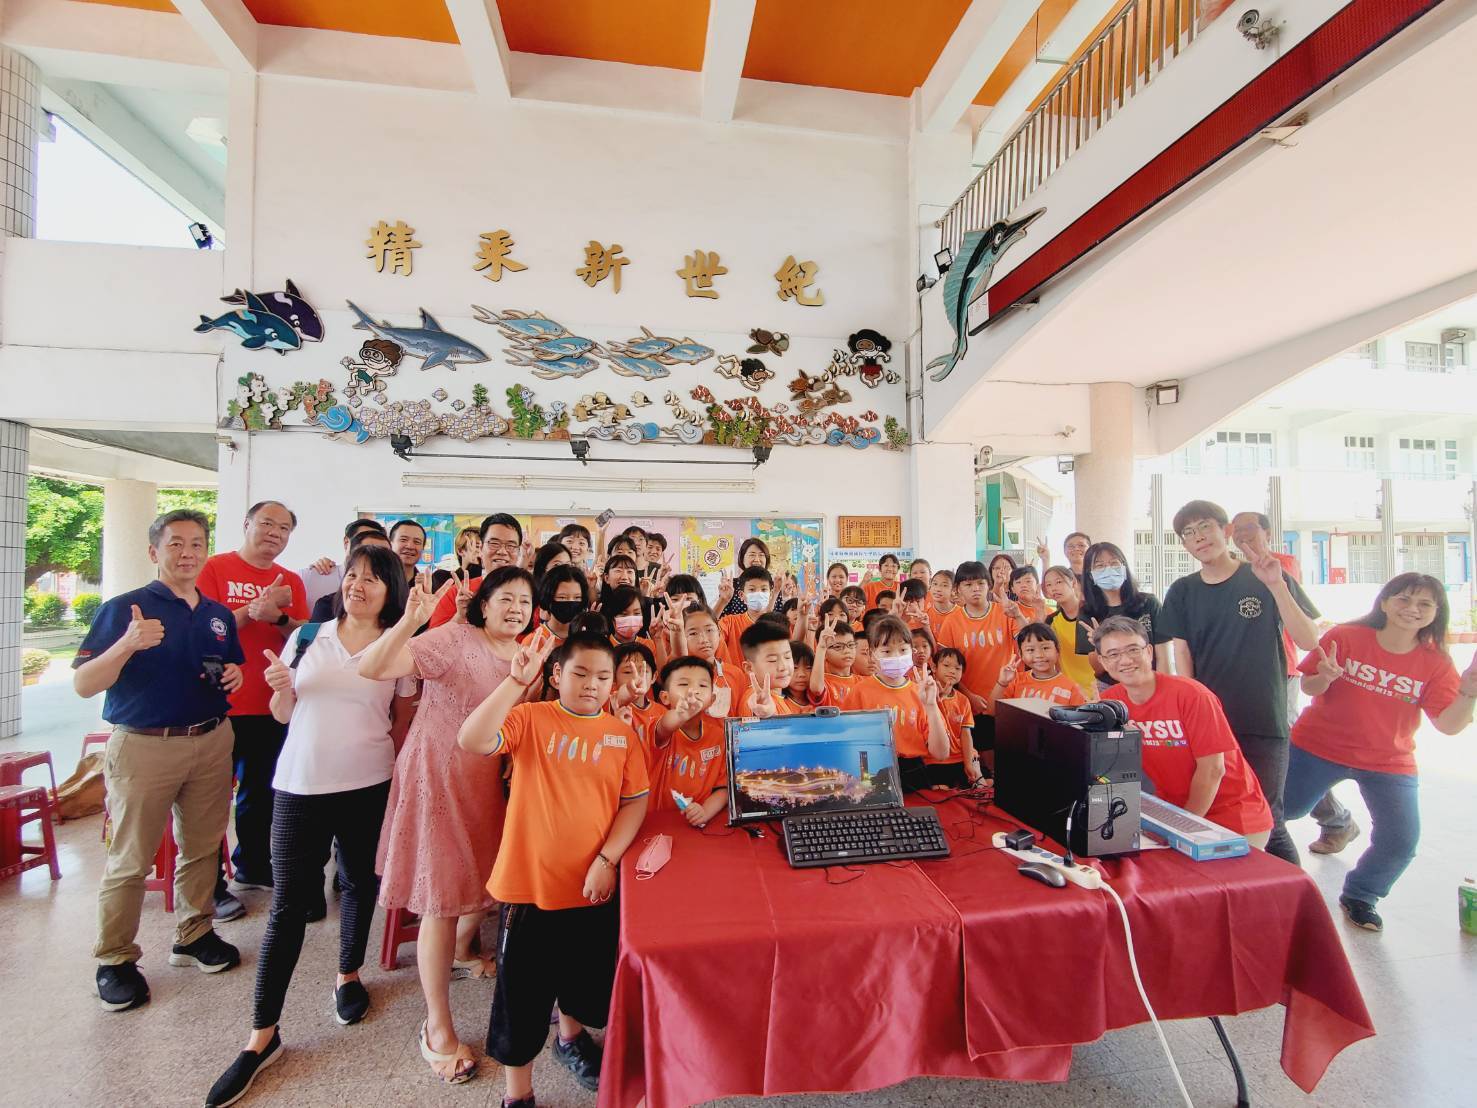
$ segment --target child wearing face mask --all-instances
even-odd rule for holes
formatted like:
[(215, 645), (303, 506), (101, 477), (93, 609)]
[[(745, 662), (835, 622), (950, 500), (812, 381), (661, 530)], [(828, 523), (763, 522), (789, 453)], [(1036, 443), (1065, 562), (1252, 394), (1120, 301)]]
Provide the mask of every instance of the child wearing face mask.
[[(931, 674), (914, 668), (910, 630), (900, 617), (885, 615), (872, 621), (868, 634), (870, 653), (876, 664), (876, 673), (857, 684), (847, 702), (847, 710), (886, 709), (892, 714), (893, 732), (903, 790), (913, 791), (927, 787), (930, 782), (925, 758), (946, 759), (950, 753), (949, 730), (939, 710), (937, 683)], [(837, 707), (836, 702), (828, 696), (823, 703)]]
[[(536, 598), (540, 626), (548, 628), (558, 643), (563, 643), (570, 633), (570, 624), (578, 614), (589, 608), (589, 584), (584, 574), (573, 565), (561, 565), (549, 570), (539, 582)], [(522, 642), (529, 640), (532, 631), (518, 640)]]
[(1026, 625), (1016, 636), (1018, 658), (1013, 657), (1003, 666), (989, 698), (992, 711), (998, 700), (1023, 698), (1044, 700), (1055, 706), (1070, 706), (1084, 703), (1086, 699), (1078, 685), (1062, 671), (1060, 664), (1060, 647), (1054, 631), (1046, 623), (1034, 622)]
[(1077, 654), (1087, 654), (1098, 679), (1099, 692), (1114, 683), (1092, 650), (1091, 635), (1094, 629), (1110, 616), (1123, 615), (1139, 621), (1154, 647), (1154, 668), (1167, 673), (1170, 668), (1170, 637), (1162, 630), (1161, 603), (1156, 596), (1137, 587), (1123, 551), (1112, 542), (1098, 542), (1089, 547), (1084, 557), (1083, 597), (1076, 628)]
[(640, 591), (630, 585), (613, 588), (600, 606), (600, 611), (610, 624), (612, 631), (611, 641), (614, 648), (626, 643), (639, 642), (655, 655), (647, 632), (643, 605)]
[(741, 670), (744, 661), (740, 640), (743, 633), (753, 626), (759, 616), (770, 609), (774, 581), (768, 569), (761, 566), (749, 566), (739, 577), (736, 583), (736, 593), (746, 609), (742, 613), (723, 616), (719, 624), (723, 640), (720, 654), (726, 666)]

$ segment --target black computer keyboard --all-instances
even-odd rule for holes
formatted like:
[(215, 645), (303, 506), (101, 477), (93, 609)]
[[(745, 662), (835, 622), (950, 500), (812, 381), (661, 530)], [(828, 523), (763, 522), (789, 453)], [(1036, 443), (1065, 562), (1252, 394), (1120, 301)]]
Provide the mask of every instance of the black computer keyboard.
[(787, 857), (793, 867), (812, 867), (948, 856), (949, 848), (934, 809), (869, 809), (853, 812), (787, 817), (782, 822)]

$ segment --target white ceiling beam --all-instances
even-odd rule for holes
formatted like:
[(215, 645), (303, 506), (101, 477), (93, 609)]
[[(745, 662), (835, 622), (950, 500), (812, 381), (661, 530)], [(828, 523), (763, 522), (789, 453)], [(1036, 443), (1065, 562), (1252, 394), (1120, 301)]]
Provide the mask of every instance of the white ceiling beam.
[(476, 88), (483, 96), (496, 103), (508, 103), (512, 98), (509, 76), (509, 52), (496, 0), (445, 0)]
[(1118, 0), (1077, 0), (1048, 38), (1040, 44), (1035, 59), (1027, 65), (993, 106), (976, 134), (972, 162), (976, 165), (985, 165), (1008, 137), (1023, 120), (1031, 104), (1055, 79), (1090, 34), (1115, 6)]
[(757, 0), (710, 0), (701, 82), (701, 117), (709, 122), (728, 122), (733, 119), (744, 62), (746, 58)]
[(257, 22), (241, 0), (173, 0), (176, 9), (228, 70), (252, 72), (256, 70), (258, 57)]
[(202, 175), (149, 126), (113, 96), (105, 86), (88, 82), (63, 80), (47, 76), (41, 95), (42, 108), (62, 119), (192, 220), (206, 223), (217, 236), (223, 235), (225, 207), (223, 190)]
[(920, 101), (920, 127), (925, 133), (947, 133), (959, 122), (986, 81), (1039, 8), (1040, 0), (972, 0), (922, 86)]

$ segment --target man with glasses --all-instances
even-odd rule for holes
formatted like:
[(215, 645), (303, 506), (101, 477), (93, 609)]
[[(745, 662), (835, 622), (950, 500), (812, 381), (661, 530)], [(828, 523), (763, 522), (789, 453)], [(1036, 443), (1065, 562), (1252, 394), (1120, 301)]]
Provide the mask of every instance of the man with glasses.
[(1310, 650), (1317, 646), (1316, 608), (1265, 546), (1241, 562), (1231, 554), (1229, 520), (1223, 508), (1210, 502), (1196, 499), (1177, 511), (1172, 524), (1187, 552), (1200, 564), (1200, 572), (1175, 580), (1164, 597), (1160, 628), (1172, 638), (1176, 674), (1201, 682), (1220, 698), (1229, 725), (1271, 808), (1274, 824), (1266, 851), (1295, 864), (1300, 858), (1283, 821), (1283, 793), (1289, 754), (1289, 727), (1286, 687), (1287, 659), (1282, 636), (1284, 626), (1299, 649)]
[[(238, 551), (218, 553), (207, 560), (197, 582), (198, 591), (232, 610), (244, 655), (242, 684), (229, 698), (234, 737), (233, 762), (237, 780), (236, 813), (237, 846), (233, 852), (236, 890), (271, 888), (271, 827), (274, 798), (272, 783), (287, 728), (272, 717), (269, 706), (272, 691), (265, 681), (266, 650), (279, 655), (290, 632), (309, 618), (302, 578), (277, 563), (297, 523), (296, 515), (278, 501), (261, 501), (250, 508), (244, 522), (244, 541)], [(241, 909), (217, 882), (217, 919), (241, 915)]]
[[(480, 527), (481, 559), (484, 576), (494, 570), (509, 565), (519, 564), (519, 555), (523, 545), (523, 534), (521, 525), (515, 517), (506, 513), (495, 513), (484, 518)], [(452, 588), (443, 595), (427, 625), (433, 628), (457, 618), (457, 589)]]

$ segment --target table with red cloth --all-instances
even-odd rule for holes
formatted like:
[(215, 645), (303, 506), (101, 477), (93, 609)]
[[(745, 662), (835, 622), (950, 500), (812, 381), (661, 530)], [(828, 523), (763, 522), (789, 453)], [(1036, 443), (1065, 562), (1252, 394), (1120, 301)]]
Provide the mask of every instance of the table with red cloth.
[[(1111, 898), (1101, 891), (1049, 887), (1016, 874), (1016, 861), (991, 847), (991, 834), (1019, 826), (999, 811), (959, 797), (937, 808), (953, 854), (946, 859), (799, 870), (787, 865), (777, 825), (758, 837), (716, 823), (700, 833), (674, 812), (654, 813), (623, 862), (621, 944), (599, 1095), (600, 1108), (689, 1105), (725, 1096), (874, 1089), (920, 1075), (1059, 1082), (1068, 1078), (1073, 1046), (1147, 1019), (1129, 970), (1121, 919)], [(1144, 985), (1160, 1019), (1203, 1017), (1286, 1005), (1281, 1066), (1300, 1087), (1310, 1092), (1340, 1049), (1375, 1032), (1320, 891), (1300, 869), (1257, 850), (1242, 858), (1199, 864), (1169, 850), (1101, 862), (1104, 875), (1126, 903)], [(635, 879), (634, 863), (646, 838), (661, 831), (675, 840), (670, 861), (650, 880)]]

